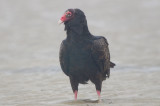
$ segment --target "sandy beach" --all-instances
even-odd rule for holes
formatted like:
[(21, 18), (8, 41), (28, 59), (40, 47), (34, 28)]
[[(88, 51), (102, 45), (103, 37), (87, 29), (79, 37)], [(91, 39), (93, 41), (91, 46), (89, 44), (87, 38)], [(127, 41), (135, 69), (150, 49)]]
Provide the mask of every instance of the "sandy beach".
[(10, 72), (6, 72), (0, 73), (1, 82), (0, 85), (0, 105), (3, 106), (68, 106), (72, 105), (79, 106), (131, 106), (160, 106), (160, 84), (159, 79), (160, 71), (155, 69), (152, 71), (146, 71), (148, 72), (138, 70), (130, 69), (127, 71), (119, 69), (119, 70), (110, 72), (112, 77), (103, 82), (102, 95), (102, 100), (99, 104), (97, 101), (97, 96), (94, 85), (90, 82), (86, 85), (80, 85), (79, 87), (78, 100), (75, 102), (68, 78), (63, 73), (59, 72), (54, 72), (50, 71), (46, 72), (35, 72), (32, 70), (29, 72), (16, 72), (12, 73)]
[[(132, 1), (124, 0), (82, 0), (80, 1), (70, 0), (15, 0), (0, 0), (0, 106), (160, 106), (160, 32), (159, 27), (160, 29), (160, 1), (156, 0), (136, 0)], [(68, 77), (64, 75), (59, 64), (59, 48), (62, 40), (66, 38), (66, 33), (64, 30), (64, 25), (58, 25), (57, 22), (67, 8), (80, 8), (86, 15), (90, 32), (95, 35), (100, 35), (106, 37), (108, 41), (111, 55), (111, 61), (116, 62), (116, 67), (111, 70), (111, 77), (103, 82), (101, 102), (97, 104), (97, 96), (94, 84), (90, 82), (86, 85), (79, 85), (78, 100), (74, 102), (74, 95), (73, 95)]]

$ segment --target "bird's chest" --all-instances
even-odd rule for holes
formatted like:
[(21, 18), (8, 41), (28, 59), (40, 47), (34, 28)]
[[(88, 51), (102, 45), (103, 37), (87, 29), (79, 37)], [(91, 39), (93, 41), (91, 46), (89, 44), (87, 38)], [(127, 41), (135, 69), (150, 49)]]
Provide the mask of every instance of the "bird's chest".
[(78, 45), (73, 45), (70, 49), (70, 59), (76, 61), (81, 61), (79, 62), (83, 61), (87, 60), (86, 59), (90, 57), (90, 47), (80, 46), (82, 45), (76, 46)]
[(77, 44), (72, 44), (69, 49), (70, 49), (69, 52), (70, 52), (69, 55), (70, 64), (73, 65), (77, 65), (81, 66), (82, 64), (82, 66), (86, 64), (87, 64), (87, 62), (91, 61), (91, 45), (89, 44), (83, 43), (85, 44), (81, 43), (82, 44), (75, 43)]

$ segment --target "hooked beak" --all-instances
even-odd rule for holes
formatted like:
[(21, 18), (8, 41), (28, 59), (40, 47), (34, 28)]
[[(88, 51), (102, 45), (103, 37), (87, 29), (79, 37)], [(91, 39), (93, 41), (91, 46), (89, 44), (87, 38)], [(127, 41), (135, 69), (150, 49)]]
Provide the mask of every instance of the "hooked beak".
[(58, 22), (59, 25), (63, 23), (62, 19), (61, 21), (60, 19)]
[(67, 21), (66, 15), (64, 14), (58, 22), (59, 25), (66, 21)]

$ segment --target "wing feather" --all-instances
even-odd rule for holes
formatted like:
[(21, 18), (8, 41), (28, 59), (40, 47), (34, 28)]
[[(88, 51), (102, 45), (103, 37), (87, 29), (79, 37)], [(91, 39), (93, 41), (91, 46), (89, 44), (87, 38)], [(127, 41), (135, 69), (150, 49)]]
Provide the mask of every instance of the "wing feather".
[(92, 55), (93, 59), (94, 60), (96, 64), (99, 69), (99, 72), (101, 72), (105, 74), (107, 74), (108, 78), (110, 75), (110, 54), (108, 46), (108, 44), (107, 40), (103, 37), (99, 37), (99, 38), (93, 41), (92, 51)]
[(59, 58), (60, 64), (63, 72), (68, 76), (69, 70), (68, 71), (69, 61), (69, 52), (67, 48), (67, 45), (65, 40), (63, 40), (60, 47)]

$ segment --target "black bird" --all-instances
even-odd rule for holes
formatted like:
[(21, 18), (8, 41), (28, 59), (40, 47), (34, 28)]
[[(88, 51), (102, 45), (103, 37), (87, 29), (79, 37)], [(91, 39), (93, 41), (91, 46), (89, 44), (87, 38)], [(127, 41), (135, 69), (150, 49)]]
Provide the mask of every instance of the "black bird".
[(60, 64), (63, 71), (69, 77), (72, 89), (75, 96), (75, 100), (77, 99), (78, 87), (79, 83), (82, 84), (87, 84), (88, 79), (89, 80), (93, 83), (95, 84), (96, 89), (98, 96), (98, 100), (100, 100), (100, 96), (102, 84), (102, 81), (106, 79), (108, 77), (109, 79), (110, 73), (110, 68), (112, 68), (116, 65), (110, 61), (110, 54), (108, 46), (108, 43), (105, 37), (101, 36), (95, 36), (90, 33), (88, 29), (87, 22), (85, 15), (80, 9), (68, 9), (61, 18), (59, 22), (60, 23), (64, 23), (67, 36), (65, 40), (62, 41), (59, 54)]

